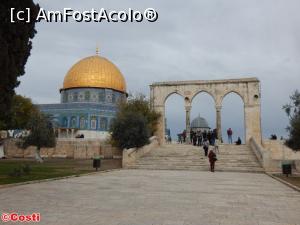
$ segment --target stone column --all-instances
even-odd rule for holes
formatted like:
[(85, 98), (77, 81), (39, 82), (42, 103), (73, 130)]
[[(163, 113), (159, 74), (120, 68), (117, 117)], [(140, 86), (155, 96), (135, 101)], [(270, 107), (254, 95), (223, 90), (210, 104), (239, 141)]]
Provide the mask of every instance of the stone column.
[(244, 108), (245, 118), (245, 127), (246, 139), (246, 143), (249, 143), (249, 140), (252, 136), (258, 144), (261, 144), (262, 140), (261, 127), (261, 117), (260, 104), (255, 104), (249, 105), (251, 104), (245, 104)]
[(157, 125), (157, 129), (155, 134), (158, 138), (161, 145), (165, 143), (165, 110), (164, 105), (156, 105), (155, 107), (154, 105), (154, 110), (162, 115), (160, 116), (162, 117), (160, 117)]
[(190, 136), (190, 117), (191, 105), (187, 105), (185, 106), (186, 114), (186, 143), (189, 143), (187, 144), (191, 143)]
[(221, 121), (221, 112), (222, 106), (216, 106), (216, 126), (218, 138), (220, 142), (223, 142), (222, 137)]

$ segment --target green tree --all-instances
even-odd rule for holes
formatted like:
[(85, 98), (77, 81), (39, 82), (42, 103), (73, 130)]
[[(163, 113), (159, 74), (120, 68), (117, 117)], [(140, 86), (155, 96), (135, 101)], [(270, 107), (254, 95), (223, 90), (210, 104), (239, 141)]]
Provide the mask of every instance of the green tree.
[(142, 114), (145, 118), (147, 122), (147, 126), (149, 130), (149, 135), (153, 136), (157, 128), (158, 119), (160, 118), (160, 114), (150, 108), (150, 106), (149, 102), (143, 94), (140, 94), (136, 96), (130, 96), (127, 102), (124, 101), (119, 103), (119, 111), (120, 113), (125, 112), (131, 112), (138, 113)]
[[(0, 69), (1, 73), (0, 80), (0, 129), (7, 129), (7, 122), (10, 120), (12, 99), (14, 94), (14, 90), (19, 84), (18, 77), (24, 74), (25, 70), (24, 68), (31, 51), (32, 45), (31, 39), (33, 38), (36, 32), (35, 27), (35, 18), (40, 7), (32, 1), (34, 0), (1, 0), (0, 7)], [(11, 22), (11, 8), (15, 8), (16, 11), (23, 10), (30, 7), (31, 15), (31, 19), (29, 23), (22, 21)]]
[(290, 147), (295, 150), (300, 150), (300, 94), (298, 90), (296, 90), (290, 97), (291, 102), (290, 103), (283, 106), (283, 108), (287, 114), (289, 118), (289, 125), (287, 129), (289, 133), (289, 138), (286, 142), (286, 144)]
[(147, 127), (147, 122), (145, 118), (139, 113), (127, 112), (123, 112), (125, 113), (120, 114), (118, 118), (117, 118), (112, 122), (111, 129), (113, 142), (116, 146), (121, 148), (122, 149), (126, 148), (127, 149), (135, 147), (141, 147), (148, 143), (149, 137), (149, 133)]
[(143, 146), (149, 142), (149, 137), (153, 135), (156, 130), (156, 128), (160, 114), (151, 109), (148, 102), (143, 95), (139, 95), (139, 96), (131, 98), (127, 101), (120, 102), (118, 105), (118, 112), (115, 119), (111, 123), (110, 131), (112, 135), (112, 141), (114, 145), (123, 149), (126, 148), (139, 147)]
[(32, 103), (30, 98), (27, 98), (20, 95), (14, 95), (12, 101), (11, 114), (10, 121), (7, 125), (9, 129), (26, 129), (29, 121), (31, 117), (31, 115), (36, 113), (37, 109)]
[(51, 119), (46, 115), (38, 111), (36, 111), (36, 112), (32, 114), (27, 126), (30, 132), (29, 135), (23, 138), (22, 139), (19, 144), (22, 148), (26, 148), (30, 146), (36, 146), (36, 154), (35, 154), (37, 162), (43, 162), (43, 160), (40, 155), (40, 149), (43, 147), (55, 147), (56, 143), (55, 133), (52, 124)]

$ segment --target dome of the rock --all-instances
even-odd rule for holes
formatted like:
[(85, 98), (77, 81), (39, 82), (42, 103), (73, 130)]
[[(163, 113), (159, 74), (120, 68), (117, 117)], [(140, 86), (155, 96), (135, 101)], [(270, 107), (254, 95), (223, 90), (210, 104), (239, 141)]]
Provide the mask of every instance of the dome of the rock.
[(107, 59), (97, 55), (93, 56), (87, 57), (79, 61), (70, 68), (66, 75), (64, 79), (63, 86), (62, 90), (74, 88), (106, 88), (126, 93), (126, 85), (125, 80), (122, 74), (118, 68), (111, 62)]

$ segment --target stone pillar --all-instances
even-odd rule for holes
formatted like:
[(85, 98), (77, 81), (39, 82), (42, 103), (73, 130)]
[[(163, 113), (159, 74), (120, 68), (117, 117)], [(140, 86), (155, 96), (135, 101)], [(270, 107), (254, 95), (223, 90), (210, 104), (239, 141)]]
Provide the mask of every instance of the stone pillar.
[(260, 104), (252, 104), (254, 105), (247, 104), (246, 106), (246, 103), (244, 107), (245, 119), (245, 123), (246, 143), (249, 143), (249, 140), (252, 136), (256, 141), (256, 142), (260, 144), (262, 143), (261, 124), (261, 117)]
[(222, 133), (221, 122), (222, 124), (221, 119), (221, 112), (222, 106), (216, 106), (216, 126), (218, 138), (220, 142), (223, 142), (222, 137)]
[(191, 143), (190, 136), (190, 117), (191, 105), (187, 105), (185, 106), (186, 116), (186, 143), (189, 143), (187, 144)]
[(71, 129), (71, 138), (74, 138), (74, 129)]
[(159, 106), (154, 106), (154, 110), (157, 112), (161, 114), (161, 115), (158, 122), (157, 127), (157, 129), (155, 135), (158, 137), (160, 145), (164, 144), (165, 142), (165, 109), (163, 105), (157, 105)]

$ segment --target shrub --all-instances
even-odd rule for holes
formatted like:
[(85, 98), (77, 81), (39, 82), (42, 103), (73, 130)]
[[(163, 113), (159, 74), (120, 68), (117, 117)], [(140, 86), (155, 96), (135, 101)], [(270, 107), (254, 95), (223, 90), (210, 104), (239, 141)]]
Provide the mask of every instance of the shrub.
[(289, 133), (289, 137), (286, 143), (289, 147), (295, 150), (300, 150), (300, 101), (300, 95), (299, 91), (296, 90), (290, 97), (291, 101), (290, 103), (283, 106), (283, 108), (286, 112), (289, 118), (289, 127), (288, 125), (287, 130)]
[(29, 164), (26, 164), (22, 166), (22, 171), (23, 169), (24, 174), (29, 175), (31, 172), (31, 168)]
[(29, 175), (31, 173), (31, 169), (30, 165), (26, 164), (24, 165), (23, 165), (17, 168), (14, 168), (8, 175), (12, 177), (20, 177), (24, 175)]
[(116, 146), (121, 148), (122, 149), (126, 148), (127, 149), (135, 147), (141, 147), (148, 143), (149, 136), (149, 132), (148, 132), (146, 119), (140, 114), (131, 112), (126, 112), (117, 118), (113, 120), (111, 125), (112, 137)]
[(12, 177), (21, 177), (22, 175), (22, 169), (20, 168), (14, 168), (8, 175)]
[(118, 105), (118, 112), (115, 118), (112, 122), (110, 127), (111, 137), (111, 141), (113, 145), (123, 149), (126, 148), (141, 147), (149, 143), (149, 137), (154, 135), (160, 114), (151, 109), (149, 103), (142, 94), (137, 96), (136, 98), (131, 98), (127, 101), (120, 102)]

